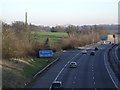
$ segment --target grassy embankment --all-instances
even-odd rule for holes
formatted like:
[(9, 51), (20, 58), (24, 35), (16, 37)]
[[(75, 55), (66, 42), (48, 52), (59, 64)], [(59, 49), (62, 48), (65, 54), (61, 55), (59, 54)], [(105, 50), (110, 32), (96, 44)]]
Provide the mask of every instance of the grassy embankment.
[[(33, 58), (29, 57), (30, 58), (26, 57), (28, 58), (23, 58), (17, 59), (19, 58), (13, 58), (10, 60), (3, 60), (3, 67), (2, 65), (3, 74), (2, 72), (3, 78), (3, 87), (6, 88), (19, 88), (24, 87), (24, 83), (27, 81), (29, 81), (36, 73), (47, 65), (49, 61), (48, 60), (48, 59)], [(60, 42), (62, 39), (62, 37), (67, 37), (67, 33), (59, 33), (43, 32), (38, 32), (36, 33), (32, 32), (32, 35), (36, 34), (35, 35), (36, 40), (38, 40), (39, 42), (39, 40), (44, 42), (47, 38), (51, 38), (55, 44), (60, 43)]]
[(24, 87), (24, 83), (28, 82), (37, 72), (43, 68), (48, 64), (48, 60), (46, 59), (38, 59), (26, 58), (29, 60), (21, 59), (16, 59), (16, 62), (14, 58), (14, 61), (9, 61), (3, 60), (3, 67), (2, 65), (3, 74), (2, 72), (3, 78), (3, 87), (5, 88), (9, 88), (9, 87), (13, 88), (17, 88)]

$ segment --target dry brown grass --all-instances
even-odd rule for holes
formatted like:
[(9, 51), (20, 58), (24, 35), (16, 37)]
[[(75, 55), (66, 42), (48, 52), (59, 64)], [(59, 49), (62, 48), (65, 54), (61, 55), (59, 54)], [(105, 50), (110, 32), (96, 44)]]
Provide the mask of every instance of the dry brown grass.
[(30, 57), (25, 57), (23, 58), (18, 58), (20, 59), (16, 58), (12, 58), (9, 60), (1, 60), (3, 61), (2, 64), (2, 82), (3, 88), (24, 88), (24, 83), (30, 78), (28, 78), (25, 76), (24, 67), (28, 65), (31, 66), (29, 65), (33, 65), (29, 63), (32, 61), (34, 61), (34, 59)]
[(2, 84), (3, 88), (19, 88), (24, 87), (24, 81), (25, 79), (23, 71), (24, 64), (19, 62), (19, 64), (17, 60), (17, 62), (13, 61), (15, 62), (7, 60), (3, 60), (2, 65)]

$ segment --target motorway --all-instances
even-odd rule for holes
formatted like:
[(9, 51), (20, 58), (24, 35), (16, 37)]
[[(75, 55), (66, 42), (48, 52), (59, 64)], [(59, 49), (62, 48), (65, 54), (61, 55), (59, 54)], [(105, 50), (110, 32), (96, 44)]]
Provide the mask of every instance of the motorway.
[[(95, 88), (116, 88), (115, 85), (112, 80), (106, 68), (104, 60), (105, 58), (106, 49), (112, 46), (110, 45), (98, 45), (96, 46), (100, 49), (97, 51), (95, 51), (95, 56), (90, 56), (90, 51), (92, 51), (94, 47), (92, 47), (88, 49), (87, 48), (88, 52), (86, 55), (81, 54), (81, 51), (83, 50), (72, 50), (67, 52), (63, 52), (57, 55), (55, 56), (60, 58), (61, 59), (52, 66), (39, 78), (37, 82), (36, 81), (32, 87), (33, 88), (49, 88), (54, 80), (58, 80), (63, 82), (63, 88)], [(76, 61), (78, 65), (78, 67), (76, 68), (69, 68), (69, 63), (72, 61)]]
[(120, 60), (120, 45), (116, 48), (116, 52), (115, 52), (117, 56), (117, 59)]

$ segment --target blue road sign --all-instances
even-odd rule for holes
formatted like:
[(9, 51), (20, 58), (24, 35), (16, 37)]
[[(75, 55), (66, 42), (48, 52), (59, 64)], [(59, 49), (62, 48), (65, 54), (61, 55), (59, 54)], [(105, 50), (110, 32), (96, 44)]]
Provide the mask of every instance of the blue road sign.
[(52, 50), (47, 50), (43, 51), (39, 51), (39, 56), (42, 57), (52, 57)]
[(102, 37), (101, 40), (103, 41), (105, 41), (109, 38), (105, 37)]

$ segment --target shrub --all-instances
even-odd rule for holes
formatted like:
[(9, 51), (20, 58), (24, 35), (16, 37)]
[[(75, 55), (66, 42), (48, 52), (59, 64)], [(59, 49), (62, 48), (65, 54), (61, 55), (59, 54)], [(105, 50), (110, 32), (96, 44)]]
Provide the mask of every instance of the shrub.
[(17, 38), (15, 38), (14, 32), (9, 29), (7, 29), (6, 32), (5, 31), (2, 35), (2, 57), (5, 58), (9, 58), (13, 57), (16, 53), (17, 50), (16, 45)]

